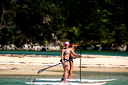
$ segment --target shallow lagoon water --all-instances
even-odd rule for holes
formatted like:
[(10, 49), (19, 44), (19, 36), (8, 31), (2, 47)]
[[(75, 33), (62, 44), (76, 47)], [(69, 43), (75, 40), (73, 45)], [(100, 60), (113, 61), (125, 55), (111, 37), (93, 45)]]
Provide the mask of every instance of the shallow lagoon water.
[[(104, 85), (128, 85), (128, 73), (124, 73), (118, 72), (119, 73), (113, 72), (82, 72), (82, 74), (81, 78), (84, 79), (117, 79), (114, 81), (108, 82)], [(0, 74), (0, 85), (28, 85), (24, 83), (26, 82), (30, 82), (33, 77), (33, 79), (38, 78), (61, 78), (61, 76), (35, 76), (37, 75), (33, 76), (1, 76)], [(0, 54), (15, 54), (30, 55), (34, 54), (37, 55), (45, 55), (56, 56), (60, 55), (61, 52), (59, 51), (2, 51), (1, 49)], [(123, 52), (119, 51), (89, 51), (83, 50), (82, 53), (84, 55), (102, 55), (113, 56), (117, 56), (128, 57), (128, 52), (126, 51)], [(78, 75), (72, 77), (76, 78), (80, 78), (79, 73), (80, 72), (72, 72)], [(76, 53), (80, 53), (79, 49), (78, 51), (77, 49)]]
[[(84, 79), (115, 79), (117, 80), (107, 82), (105, 85), (128, 85), (128, 73), (120, 73), (106, 72), (82, 72), (82, 74), (81, 78)], [(28, 85), (26, 84), (25, 83), (25, 82), (29, 82), (33, 79), (34, 80), (37, 78), (61, 78), (61, 76), (38, 76), (34, 75), (36, 76), (0, 76), (0, 85)], [(78, 78), (78, 79), (80, 78), (79, 73), (80, 72), (74, 72), (74, 73), (79, 75), (73, 76), (74, 78)]]
[[(59, 51), (21, 51), (7, 50), (9, 51), (4, 50), (0, 50), (0, 54), (12, 54), (25, 55), (34, 55), (32, 54), (37, 55), (41, 55), (54, 56), (60, 56), (61, 54), (61, 52)], [(82, 50), (81, 53), (84, 55), (99, 55), (112, 56), (117, 56), (128, 57), (128, 51), (105, 51), (91, 50)], [(76, 50), (75, 52), (79, 54), (80, 54), (80, 51), (81, 50)]]

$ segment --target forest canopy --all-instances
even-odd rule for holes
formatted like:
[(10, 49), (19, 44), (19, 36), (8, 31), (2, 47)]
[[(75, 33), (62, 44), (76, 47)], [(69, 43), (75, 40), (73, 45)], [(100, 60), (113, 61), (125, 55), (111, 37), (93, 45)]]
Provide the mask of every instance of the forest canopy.
[(1, 0), (0, 7), (0, 17), (1, 21), (0, 26), (0, 44), (2, 45), (6, 44), (15, 43), (15, 45), (20, 46), (23, 44), (32, 42), (33, 43), (40, 43), (40, 45), (44, 45), (45, 41), (50, 41), (52, 36), (51, 34), (53, 33), (57, 36), (58, 40), (68, 39), (69, 40), (75, 42), (82, 40), (83, 40), (85, 44), (103, 43), (107, 43), (109, 44), (113, 42), (120, 44), (124, 43), (128, 44), (128, 31), (127, 26), (128, 28), (128, 23), (126, 20), (126, 14), (127, 16), (126, 7), (126, 0), (120, 1), (122, 0)]

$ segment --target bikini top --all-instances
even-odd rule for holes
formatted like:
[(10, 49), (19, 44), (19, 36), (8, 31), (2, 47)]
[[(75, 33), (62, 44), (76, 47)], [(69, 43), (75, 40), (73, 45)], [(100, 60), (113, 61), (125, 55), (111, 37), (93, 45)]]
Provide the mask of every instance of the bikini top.
[(66, 48), (64, 54), (70, 54), (70, 51), (67, 51)]

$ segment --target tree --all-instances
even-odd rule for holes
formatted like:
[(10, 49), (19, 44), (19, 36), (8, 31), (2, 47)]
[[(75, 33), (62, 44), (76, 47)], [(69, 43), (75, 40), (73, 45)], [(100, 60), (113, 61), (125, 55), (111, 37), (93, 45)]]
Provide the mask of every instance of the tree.
[[(65, 1), (59, 0), (8, 0), (2, 0), (0, 4), (0, 8), (1, 10), (10, 11), (5, 14), (4, 15), (4, 20), (1, 15), (1, 19), (4, 23), (4, 29), (5, 27), (7, 32), (5, 33), (10, 36), (9, 37), (5, 36), (4, 33), (5, 29), (4, 30), (0, 30), (0, 34), (1, 40), (2, 40), (6, 43), (11, 40), (12, 40), (17, 43), (27, 43), (31, 42), (35, 43), (39, 42), (40, 44), (46, 40), (50, 41), (51, 37), (52, 39), (51, 33), (55, 33), (59, 40), (65, 39), (65, 38), (75, 42), (81, 40), (89, 42), (94, 42), (90, 44), (93, 44), (96, 40), (100, 43), (103, 41), (110, 43), (114, 41), (118, 43), (122, 42), (126, 42), (128, 41), (127, 34), (128, 30), (127, 29), (126, 15), (127, 15), (126, 9), (127, 11), (127, 6), (125, 5), (126, 1), (114, 0), (69, 0), (63, 0)], [(5, 42), (4, 38), (7, 38)], [(0, 10), (1, 14), (3, 13)]]

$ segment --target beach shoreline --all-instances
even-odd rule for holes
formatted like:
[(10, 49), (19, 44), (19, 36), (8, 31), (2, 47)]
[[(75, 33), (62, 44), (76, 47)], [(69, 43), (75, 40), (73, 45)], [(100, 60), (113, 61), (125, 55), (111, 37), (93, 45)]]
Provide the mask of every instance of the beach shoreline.
[[(57, 66), (50, 68), (39, 74), (36, 73), (41, 69), (46, 68), (50, 66), (54, 65), (60, 62), (60, 56), (54, 56), (36, 55), (23, 55), (1, 54), (0, 57), (0, 75), (30, 75), (35, 75), (39, 76), (42, 75), (62, 75), (63, 73), (63, 69), (61, 64)], [(82, 59), (81, 68), (82, 72), (124, 72), (128, 73), (128, 57), (124, 57), (108, 56), (90, 55), (84, 55)], [(74, 70), (72, 71), (80, 71), (80, 59), (78, 58), (76, 59), (74, 59)], [(75, 75), (74, 73), (73, 75)]]

